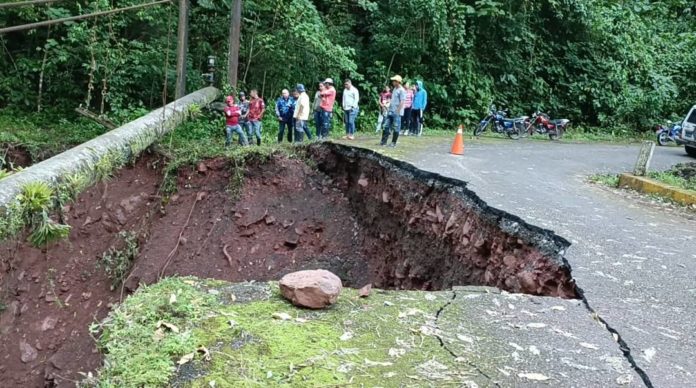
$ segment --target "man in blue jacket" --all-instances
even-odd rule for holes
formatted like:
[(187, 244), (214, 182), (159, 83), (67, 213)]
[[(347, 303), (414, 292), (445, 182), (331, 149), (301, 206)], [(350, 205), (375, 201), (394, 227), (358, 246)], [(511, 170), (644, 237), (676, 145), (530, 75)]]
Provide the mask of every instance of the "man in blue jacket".
[(295, 104), (295, 100), (291, 97), (289, 91), (283, 88), (281, 96), (277, 99), (275, 109), (276, 116), (279, 123), (278, 139), (278, 143), (282, 142), (285, 130), (287, 130), (287, 136), (288, 142), (292, 143), (293, 135), (293, 119)]
[(416, 91), (411, 112), (411, 117), (409, 133), (416, 134), (421, 137), (423, 125), (423, 113), (427, 106), (427, 92), (424, 87), (422, 81), (417, 81), (416, 86)]

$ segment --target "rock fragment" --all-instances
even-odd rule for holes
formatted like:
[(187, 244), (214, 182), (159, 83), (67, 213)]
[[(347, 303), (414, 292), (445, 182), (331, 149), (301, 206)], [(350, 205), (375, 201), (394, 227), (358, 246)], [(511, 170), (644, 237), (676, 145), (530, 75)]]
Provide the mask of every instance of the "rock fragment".
[(291, 273), (284, 276), (279, 283), (280, 290), (283, 296), (297, 306), (315, 309), (319, 309), (327, 307), (335, 303), (342, 289), (342, 284), (340, 279), (334, 274), (325, 270), (306, 270)]

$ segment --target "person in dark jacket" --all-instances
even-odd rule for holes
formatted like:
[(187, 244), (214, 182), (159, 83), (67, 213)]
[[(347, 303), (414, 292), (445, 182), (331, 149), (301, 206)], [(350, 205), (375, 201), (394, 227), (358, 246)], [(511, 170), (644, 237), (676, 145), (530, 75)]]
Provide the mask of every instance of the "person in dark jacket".
[(295, 104), (295, 100), (291, 97), (289, 92), (287, 89), (283, 89), (281, 95), (276, 101), (275, 110), (276, 115), (279, 122), (278, 143), (282, 142), (285, 130), (289, 131), (288, 132), (287, 138), (290, 143), (292, 143), (293, 136), (293, 117)]

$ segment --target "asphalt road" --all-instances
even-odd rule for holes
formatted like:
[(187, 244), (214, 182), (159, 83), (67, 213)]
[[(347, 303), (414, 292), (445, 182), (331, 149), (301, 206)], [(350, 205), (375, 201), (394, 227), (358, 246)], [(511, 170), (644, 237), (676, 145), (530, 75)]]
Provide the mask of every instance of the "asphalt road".
[[(445, 140), (401, 157), (422, 168), (469, 182), (470, 188), (491, 205), (515, 214), (536, 225), (550, 229), (573, 243), (566, 255), (578, 285), (583, 289), (590, 306), (617, 332), (630, 348), (630, 355), (655, 387), (677, 387), (696, 386), (696, 243), (696, 217), (667, 206), (657, 205), (636, 195), (587, 183), (587, 176), (597, 173), (631, 171), (638, 152), (639, 145), (572, 144), (534, 141), (490, 141), (467, 143), (465, 156), (449, 155), (450, 142)], [(685, 155), (683, 148), (671, 147), (657, 147), (652, 162), (652, 169), (664, 169), (676, 163), (696, 160)], [(613, 336), (610, 332), (599, 328), (596, 335)], [(420, 139), (406, 139), (404, 145)]]

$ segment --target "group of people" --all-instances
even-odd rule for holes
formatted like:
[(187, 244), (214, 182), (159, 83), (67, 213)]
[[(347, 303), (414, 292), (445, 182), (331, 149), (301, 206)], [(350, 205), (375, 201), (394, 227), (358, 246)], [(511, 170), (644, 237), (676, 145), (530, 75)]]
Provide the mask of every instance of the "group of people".
[[(288, 142), (302, 142), (305, 134), (309, 140), (314, 139), (307, 123), (312, 112), (315, 125), (315, 135), (318, 140), (328, 138), (331, 127), (337, 93), (332, 79), (328, 78), (319, 83), (312, 105), (304, 84), (297, 84), (291, 93), (288, 89), (283, 89), (280, 96), (275, 102), (275, 114), (279, 124), (277, 139), (278, 143), (282, 142), (286, 133)], [(380, 95), (380, 112), (377, 125), (377, 131), (383, 130), (381, 145), (387, 145), (388, 137), (393, 133), (391, 146), (395, 146), (400, 133), (418, 135), (422, 133), (423, 113), (427, 105), (427, 93), (420, 80), (413, 87), (408, 83), (402, 86), (403, 79), (397, 75), (391, 78), (392, 88), (386, 86)], [(233, 134), (238, 133), (240, 145), (249, 145), (248, 139), (255, 135), (257, 145), (261, 144), (261, 123), (265, 110), (265, 105), (257, 90), (252, 90), (250, 101), (242, 91), (239, 95), (239, 102), (235, 104), (234, 96), (227, 96), (224, 112), (226, 119), (226, 146), (231, 145)], [(350, 79), (345, 79), (341, 107), (345, 129), (344, 139), (352, 140), (355, 138), (356, 120), (360, 111), (359, 106), (360, 93)]]

